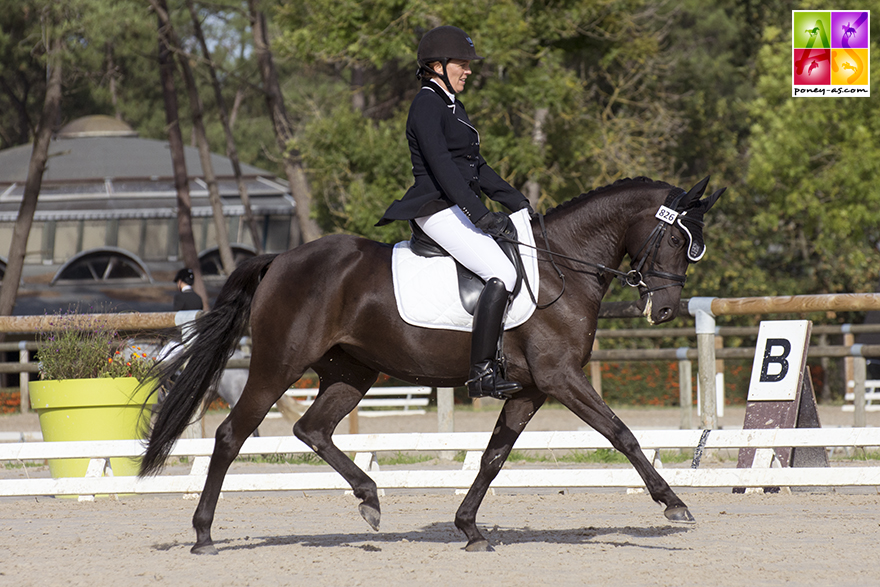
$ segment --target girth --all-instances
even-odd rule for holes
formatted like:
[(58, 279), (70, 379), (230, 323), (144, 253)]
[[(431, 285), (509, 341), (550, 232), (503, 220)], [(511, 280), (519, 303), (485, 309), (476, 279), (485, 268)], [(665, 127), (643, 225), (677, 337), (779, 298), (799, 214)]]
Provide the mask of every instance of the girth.
[[(485, 281), (472, 271), (453, 258), (458, 278), (459, 296), (463, 307), (468, 314), (473, 315), (479, 297), (485, 285)], [(515, 267), (517, 277), (515, 286), (512, 296), (516, 296), (521, 289), (524, 271), (523, 264), (517, 244), (517, 231), (512, 221), (508, 219), (507, 236), (510, 240), (495, 239), (499, 246)], [(410, 242), (410, 250), (416, 255), (424, 257), (434, 257), (451, 256), (447, 251), (433, 240), (420, 228), (416, 222), (411, 220), (409, 223), (412, 231), (412, 236)]]

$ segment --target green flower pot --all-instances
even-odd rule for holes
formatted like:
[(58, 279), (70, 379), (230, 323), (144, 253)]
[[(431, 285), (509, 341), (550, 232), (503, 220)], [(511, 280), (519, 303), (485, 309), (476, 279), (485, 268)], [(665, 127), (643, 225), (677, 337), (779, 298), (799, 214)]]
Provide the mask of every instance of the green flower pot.
[[(153, 386), (148, 384), (138, 388), (139, 382), (135, 377), (122, 378), (107, 378), (37, 381), (29, 384), (32, 408), (37, 411), (44, 441), (107, 440), (139, 439), (149, 421), (152, 405), (157, 400), (154, 393), (146, 409), (142, 408)], [(84, 477), (88, 468), (89, 458), (77, 459), (48, 459), (52, 478), (71, 477)], [(119, 457), (110, 459), (114, 476), (132, 476), (138, 473), (139, 459)]]

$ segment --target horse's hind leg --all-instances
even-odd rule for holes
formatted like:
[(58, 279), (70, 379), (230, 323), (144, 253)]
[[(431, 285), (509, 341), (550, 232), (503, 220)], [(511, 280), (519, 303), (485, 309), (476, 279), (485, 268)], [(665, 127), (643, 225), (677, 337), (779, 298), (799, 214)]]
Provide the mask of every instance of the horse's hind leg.
[(378, 530), (380, 519), (380, 509), (377, 486), (373, 480), (333, 443), (332, 434), (341, 420), (353, 410), (378, 377), (378, 372), (364, 365), (337, 349), (332, 349), (314, 368), (321, 378), (320, 392), (315, 401), (295, 424), (293, 430), (295, 435), (312, 449), (350, 484), (356, 497), (360, 499), (359, 511), (364, 519), (374, 530)]
[(251, 362), (250, 373), (240, 399), (232, 409), (229, 415), (218, 428), (215, 435), (215, 443), (204, 488), (198, 505), (193, 516), (193, 526), (196, 532), (196, 542), (190, 551), (195, 554), (217, 554), (211, 535), (211, 528), (217, 503), (225, 476), (229, 467), (238, 454), (245, 441), (257, 428), (273, 405), (289, 386), (301, 376), (302, 372), (291, 375), (279, 372), (277, 365), (261, 364), (262, 356), (274, 362), (274, 355), (255, 352)]
[(495, 478), (509, 455), (516, 440), (533, 416), (543, 404), (547, 396), (532, 387), (517, 393), (504, 404), (487, 447), (482, 456), (479, 473), (456, 513), (455, 525), (464, 532), (468, 540), (466, 550), (470, 552), (494, 550), (477, 528), (476, 517), (478, 509), (491, 483)]

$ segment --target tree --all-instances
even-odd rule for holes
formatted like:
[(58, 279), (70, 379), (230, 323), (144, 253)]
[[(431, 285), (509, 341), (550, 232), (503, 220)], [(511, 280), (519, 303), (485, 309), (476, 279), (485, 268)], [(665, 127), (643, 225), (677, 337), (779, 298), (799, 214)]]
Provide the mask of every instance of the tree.
[[(192, 288), (202, 298), (204, 307), (209, 308), (210, 304), (202, 276), (192, 228), (191, 205), (185, 161), (176, 90), (173, 77), (174, 65), (171, 40), (167, 35), (167, 30), (160, 17), (158, 17), (159, 43), (158, 63), (165, 104), (166, 126), (172, 161), (178, 208), (178, 234), (185, 265), (194, 272), (195, 280)], [(167, 5), (165, 0), (157, 0), (158, 7), (167, 13)]]
[(252, 21), (255, 51), (263, 83), (263, 90), (274, 129), (277, 142), (282, 153), (284, 168), (296, 206), (296, 210), (302, 236), (306, 243), (321, 237), (321, 229), (311, 217), (311, 196), (306, 177), (302, 167), (299, 151), (293, 148), (291, 143), (294, 137), (294, 130), (288, 115), (269, 44), (265, 15), (259, 10), (259, 0), (248, 0), (249, 13)]
[[(791, 45), (789, 32), (773, 27), (766, 29), (763, 47), (759, 54), (757, 88), (759, 96), (750, 106), (751, 126), (749, 139), (748, 190), (743, 203), (752, 212), (752, 240), (761, 250), (760, 266), (773, 280), (780, 292), (825, 293), (874, 291), (878, 278), (876, 264), (880, 232), (880, 192), (876, 189), (880, 176), (876, 163), (880, 153), (880, 123), (871, 99), (791, 99), (790, 78), (775, 73), (790, 66), (788, 54), (781, 50)], [(875, 68), (872, 82), (876, 83), (878, 76)]]
[(232, 132), (228, 110), (214, 63), (201, 26), (200, 18), (192, 0), (187, 0), (186, 3), (190, 13), (196, 37), (204, 57), (214, 91), (221, 122), (226, 140), (226, 153), (230, 160), (244, 209), (246, 224), (251, 233), (252, 240), (258, 253), (262, 253), (262, 242), (252, 210), (247, 187), (243, 180), (238, 153)]
[[(663, 76), (671, 67), (669, 54), (662, 50), (669, 37), (664, 13), (651, 2), (612, 0), (587, 3), (574, 0), (550, 3), (509, 0), (463, 4), (449, 1), (431, 3), (378, 0), (368, 3), (315, 0), (282, 6), (275, 19), (284, 31), (277, 43), (278, 54), (314, 64), (325, 85), (337, 88), (306, 122), (296, 144), (304, 158), (314, 190), (316, 213), (325, 230), (343, 230), (383, 239), (398, 238), (405, 229), (374, 231), (364, 217), (367, 210), (375, 221), (390, 201), (401, 196), (411, 183), (409, 159), (402, 130), (410, 100), (419, 87), (414, 79), (416, 46), (424, 32), (440, 24), (458, 25), (470, 34), (485, 60), (471, 64), (474, 70), (462, 99), (479, 131), (484, 156), (500, 174), (544, 208), (626, 175), (647, 175), (675, 181), (674, 166), (667, 153), (684, 124), (674, 108), (678, 97)], [(350, 115), (352, 97), (362, 93), (365, 107)]]
[[(21, 205), (14, 229), (8, 259), (8, 263), (0, 291), (0, 315), (12, 315), (23, 270), (27, 242), (35, 212), (48, 156), (49, 143), (59, 114), (62, 92), (62, 70), (63, 42), (60, 37), (60, 30), (50, 25), (46, 34), (50, 39), (47, 49), (47, 81), (44, 103), (29, 164), (28, 174)], [(46, 20), (52, 24), (51, 16)]]
[(169, 47), (176, 53), (182, 72), (189, 99), (194, 132), (205, 182), (207, 184), (220, 256), (224, 271), (229, 275), (234, 271), (235, 265), (231, 250), (219, 189), (211, 160), (211, 154), (204, 126), (202, 103), (190, 64), (188, 55), (183, 53), (182, 44), (175, 31), (168, 11), (156, 0), (150, 0), (151, 5), (155, 10), (164, 29), (161, 33)]

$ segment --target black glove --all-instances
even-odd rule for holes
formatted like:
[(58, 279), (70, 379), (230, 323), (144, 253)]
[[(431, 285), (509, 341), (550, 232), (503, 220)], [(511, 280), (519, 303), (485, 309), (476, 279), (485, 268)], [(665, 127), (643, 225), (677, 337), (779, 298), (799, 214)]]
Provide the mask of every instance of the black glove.
[(529, 214), (530, 219), (536, 219), (537, 215), (533, 208), (528, 200), (524, 200), (517, 209), (517, 211), (524, 209), (527, 209)]
[(475, 222), (475, 226), (482, 231), (490, 236), (497, 237), (504, 235), (510, 218), (505, 214), (501, 212), (489, 212)]

